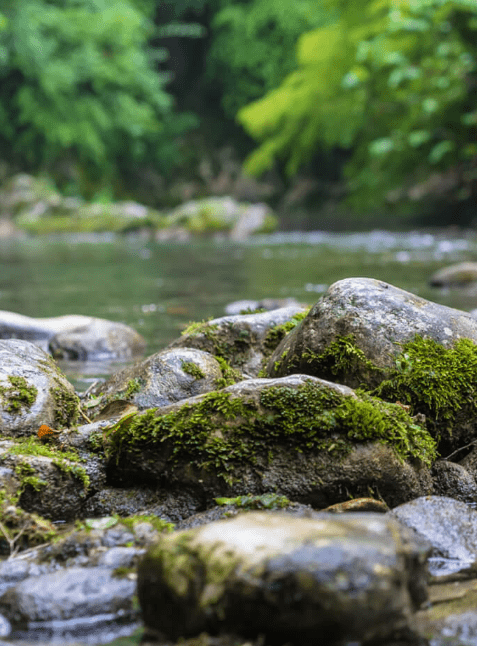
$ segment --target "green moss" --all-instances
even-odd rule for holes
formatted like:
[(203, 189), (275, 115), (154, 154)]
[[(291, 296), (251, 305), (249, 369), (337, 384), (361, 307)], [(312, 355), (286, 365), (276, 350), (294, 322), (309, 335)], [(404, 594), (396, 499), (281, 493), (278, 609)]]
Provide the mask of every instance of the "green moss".
[(263, 344), (264, 348), (267, 352), (267, 356), (271, 355), (276, 348), (286, 335), (298, 325), (307, 315), (311, 308), (309, 308), (305, 311), (297, 313), (288, 321), (280, 325), (272, 327), (266, 334)]
[(246, 495), (233, 498), (215, 498), (215, 502), (219, 505), (223, 506), (228, 505), (232, 505), (246, 510), (263, 509), (281, 509), (290, 505), (290, 500), (284, 496), (272, 493), (260, 495)]
[(15, 376), (9, 375), (8, 378), (9, 386), (1, 385), (0, 388), (0, 397), (4, 402), (3, 407), (8, 413), (15, 414), (20, 413), (25, 408), (30, 408), (36, 400), (38, 393), (37, 388), (29, 385), (25, 378), (20, 376)]
[(191, 375), (196, 379), (202, 379), (206, 377), (205, 373), (201, 370), (199, 366), (193, 362), (189, 361), (182, 361), (181, 366), (182, 370), (187, 374)]
[(83, 461), (79, 456), (77, 452), (73, 449), (66, 451), (61, 451), (55, 447), (41, 443), (34, 435), (27, 438), (17, 440), (14, 445), (8, 448), (6, 453), (13, 455), (38, 456), (42, 456), (50, 458), (55, 466), (62, 471), (75, 477), (82, 481), (85, 491), (89, 488), (90, 480), (84, 467), (79, 463)]
[(55, 402), (54, 407), (55, 421), (55, 425), (60, 426), (71, 426), (75, 424), (79, 415), (80, 402), (78, 397), (75, 393), (70, 391), (62, 385), (57, 380), (58, 386), (51, 390)]
[(431, 339), (416, 336), (414, 340), (403, 345), (402, 351), (396, 360), (395, 368), (386, 380), (381, 383), (372, 393), (377, 396), (389, 401), (398, 401), (409, 406), (412, 414), (421, 413), (427, 417), (431, 430), (437, 439), (452, 436), (457, 416), (460, 411), (465, 411), (466, 418), (471, 419), (477, 414), (477, 345), (468, 339), (460, 339), (452, 347), (446, 348)]
[(237, 370), (231, 367), (227, 360), (222, 357), (218, 356), (216, 358), (220, 366), (222, 374), (222, 377), (215, 380), (215, 387), (218, 389), (224, 388), (228, 386), (242, 381), (243, 377), (241, 373)]
[(143, 382), (140, 378), (135, 378), (129, 380), (124, 391), (122, 391), (116, 395), (115, 399), (123, 399), (127, 400), (135, 394), (139, 392), (143, 386)]
[(159, 517), (153, 514), (146, 515), (137, 515), (125, 517), (116, 516), (119, 522), (131, 530), (134, 531), (135, 526), (140, 523), (146, 522), (153, 526), (154, 529), (159, 532), (164, 532), (168, 533), (173, 531), (175, 526), (174, 524)]
[(364, 399), (342, 396), (310, 380), (297, 389), (275, 386), (262, 391), (259, 405), (253, 401), (244, 400), (222, 391), (215, 391), (204, 396), (198, 404), (182, 406), (179, 410), (159, 416), (154, 408), (135, 416), (128, 425), (117, 429), (110, 437), (109, 453), (118, 459), (123, 449), (139, 445), (152, 447), (167, 442), (168, 461), (172, 466), (181, 459), (200, 471), (212, 469), (228, 483), (232, 483), (244, 462), (255, 463), (257, 455), (272, 456), (278, 443), (298, 452), (306, 450), (331, 451), (341, 454), (348, 453), (356, 442), (378, 441), (391, 445), (401, 458), (414, 457), (430, 465), (436, 456), (435, 443), (427, 431), (416, 423), (400, 406), (387, 403), (366, 395)]
[[(318, 355), (306, 349), (302, 354), (300, 360), (291, 361), (287, 362), (287, 375), (298, 369), (301, 372), (339, 383), (350, 383), (350, 378), (356, 387), (361, 383), (379, 383), (383, 378), (385, 373), (366, 358), (365, 354), (356, 344), (352, 334), (338, 338), (327, 346), (323, 353)], [(275, 364), (275, 370), (279, 372), (281, 364), (288, 354), (286, 350), (282, 356)]]
[(188, 326), (182, 331), (181, 336), (197, 336), (201, 334), (208, 335), (213, 335), (214, 331), (218, 329), (218, 325), (214, 324), (210, 325), (209, 321), (212, 319), (211, 318), (198, 322), (190, 322)]
[(19, 463), (15, 468), (15, 472), (20, 479), (21, 487), (21, 492), (23, 492), (25, 488), (29, 486), (36, 491), (38, 491), (49, 483), (41, 479), (34, 475), (35, 471), (31, 465), (24, 463)]

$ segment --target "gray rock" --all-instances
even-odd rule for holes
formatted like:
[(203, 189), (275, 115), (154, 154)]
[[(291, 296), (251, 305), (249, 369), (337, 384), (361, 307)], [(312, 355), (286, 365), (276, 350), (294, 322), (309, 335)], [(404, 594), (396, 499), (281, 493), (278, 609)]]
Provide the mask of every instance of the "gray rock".
[(212, 354), (226, 358), (230, 365), (250, 376), (256, 376), (260, 370), (265, 356), (270, 355), (271, 349), (277, 344), (270, 337), (270, 332), (277, 327), (293, 320), (294, 316), (306, 310), (302, 306), (290, 306), (263, 313), (227, 316), (198, 324), (194, 324), (184, 332), (182, 337), (169, 344), (169, 348), (189, 347), (202, 349)]
[(468, 503), (473, 503), (477, 502), (477, 486), (474, 475), (467, 470), (463, 465), (444, 460), (438, 460), (433, 466), (432, 471), (432, 475), (434, 483), (434, 495), (446, 496)]
[(313, 307), (301, 324), (288, 334), (270, 358), (267, 369), (269, 376), (281, 376), (295, 372), (306, 373), (329, 379), (330, 375), (317, 372), (316, 363), (309, 357), (322, 355), (330, 344), (345, 336), (352, 336), (355, 344), (370, 362), (382, 372), (374, 371), (365, 366), (357, 367), (351, 366), (340, 371), (339, 378), (341, 382), (352, 387), (363, 385), (373, 387), (385, 378), (386, 372), (395, 367), (395, 358), (401, 351), (401, 344), (411, 341), (418, 335), (430, 338), (447, 348), (460, 338), (468, 338), (477, 343), (477, 321), (467, 313), (431, 302), (381, 281), (365, 278), (349, 278), (334, 283)]
[(139, 355), (144, 351), (145, 343), (143, 337), (130, 327), (123, 324), (95, 318), (85, 317), (84, 322), (71, 329), (56, 334), (49, 340), (49, 349), (55, 358), (78, 360), (98, 360), (131, 358)]
[(127, 615), (131, 617), (135, 615), (133, 599), (136, 583), (128, 578), (115, 577), (109, 568), (102, 567), (94, 568), (72, 568), (30, 578), (13, 586), (0, 597), (0, 611), (14, 626), (25, 627), (34, 622), (42, 622), (94, 616), (104, 614), (119, 616)]
[[(373, 491), (391, 506), (432, 491), (432, 482), (425, 461), (432, 461), (433, 440), (399, 405), (378, 403), (364, 404), (350, 388), (303, 375), (294, 375), (280, 380), (259, 379), (247, 380), (221, 390), (192, 398), (134, 417), (134, 431), (127, 424), (110, 435), (108, 472), (109, 484), (122, 487), (145, 483), (162, 489), (190, 491), (197, 501), (211, 503), (216, 496), (230, 496), (274, 492), (319, 508), (348, 499), (350, 495), (358, 497), (367, 496)], [(414, 446), (416, 459), (406, 460), (396, 453), (398, 446)], [(396, 428), (396, 418), (402, 426)]]
[(462, 262), (445, 267), (433, 274), (429, 280), (429, 284), (434, 287), (466, 287), (473, 283), (477, 282), (477, 262)]
[(352, 640), (383, 639), (410, 629), (413, 611), (426, 599), (425, 549), (395, 522), (376, 514), (324, 515), (319, 519), (305, 519), (277, 513), (250, 512), (228, 520), (217, 521), (199, 528), (166, 536), (145, 555), (138, 572), (138, 592), (146, 628), (173, 637), (199, 634), (203, 631), (230, 631), (252, 637), (262, 634), (274, 641), (300, 643), (315, 643), (318, 634), (322, 643), (332, 644)]
[(216, 382), (223, 377), (221, 368), (215, 357), (204, 351), (188, 348), (177, 348), (159, 352), (132, 366), (124, 369), (116, 373), (104, 383), (100, 383), (91, 390), (90, 395), (94, 397), (101, 395), (101, 400), (96, 407), (90, 409), (92, 415), (99, 411), (108, 402), (119, 398), (134, 404), (140, 411), (148, 408), (165, 406), (189, 397), (213, 390), (217, 387)]
[(464, 503), (448, 497), (426, 496), (396, 507), (390, 514), (401, 522), (416, 531), (432, 544), (432, 549), (429, 569), (432, 574), (440, 575), (453, 573), (465, 569), (471, 569), (475, 572), (477, 559), (477, 512)]
[(73, 387), (60, 371), (49, 355), (35, 345), (27, 341), (13, 339), (0, 341), (0, 433), (7, 435), (26, 435), (37, 430), (44, 423), (54, 428), (66, 426), (75, 422), (78, 411), (78, 400)]
[(296, 299), (292, 298), (279, 299), (275, 298), (265, 298), (258, 300), (245, 300), (235, 301), (226, 305), (225, 309), (225, 313), (230, 316), (242, 314), (247, 311), (252, 311), (260, 309), (271, 311), (285, 307), (289, 307), (294, 306), (303, 308), (307, 306), (299, 303)]
[(21, 339), (31, 341), (40, 346), (45, 351), (49, 349), (59, 358), (87, 360), (122, 359), (133, 357), (143, 353), (145, 346), (145, 340), (131, 328), (123, 324), (86, 316), (74, 315), (46, 318), (33, 318), (7, 311), (0, 311), (0, 339)]
[(0, 442), (0, 464), (12, 470), (14, 474), (9, 481), (7, 489), (12, 495), (15, 489), (19, 499), (18, 503), (25, 511), (39, 514), (51, 520), (72, 520), (79, 515), (87, 495), (93, 493), (104, 484), (106, 479), (105, 468), (94, 456), (87, 461), (66, 459), (60, 452), (52, 451), (50, 457), (42, 455), (31, 455), (28, 447), (10, 442)]

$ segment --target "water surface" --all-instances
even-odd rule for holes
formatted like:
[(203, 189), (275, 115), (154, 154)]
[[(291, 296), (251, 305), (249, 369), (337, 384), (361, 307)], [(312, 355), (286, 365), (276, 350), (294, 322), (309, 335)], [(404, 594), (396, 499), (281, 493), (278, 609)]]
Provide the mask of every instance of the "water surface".
[[(123, 322), (135, 328), (147, 339), (147, 355), (160, 350), (180, 334), (188, 322), (224, 315), (224, 306), (234, 300), (295, 297), (300, 302), (313, 304), (331, 283), (343, 278), (361, 276), (380, 279), (442, 304), (469, 310), (477, 307), (477, 296), (467, 296), (455, 290), (442, 291), (428, 287), (428, 279), (433, 272), (449, 263), (477, 259), (477, 238), (474, 233), (424, 232), (395, 233), (374, 231), (369, 233), (332, 234), (321, 232), (276, 234), (258, 237), (241, 244), (213, 240), (188, 243), (159, 243), (138, 236), (124, 237), (108, 234), (91, 236), (77, 235), (46, 238), (42, 237), (0, 241), (0, 308), (33, 317), (42, 317), (78, 314), (90, 315)], [(63, 364), (65, 372), (79, 388), (83, 388), (96, 378), (118, 367), (99, 364)]]

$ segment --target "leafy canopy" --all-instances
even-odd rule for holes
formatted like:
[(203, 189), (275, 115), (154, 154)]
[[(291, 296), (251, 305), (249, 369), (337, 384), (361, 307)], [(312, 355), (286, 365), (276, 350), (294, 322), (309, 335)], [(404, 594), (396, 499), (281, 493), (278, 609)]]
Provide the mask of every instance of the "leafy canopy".
[(248, 132), (261, 143), (246, 162), (246, 169), (253, 174), (259, 174), (272, 166), (275, 160), (282, 160), (291, 176), (320, 148), (343, 147), (353, 152), (346, 169), (352, 200), (356, 206), (376, 206), (385, 201), (418, 200), (443, 191), (452, 192), (457, 199), (467, 199), (475, 189), (477, 152), (476, 58), (477, 54), (477, 3), (473, 0), (356, 0), (350, 3), (339, 0), (324, 0), (324, 4), (339, 18), (322, 27), (302, 34), (297, 47), (298, 69), (287, 76), (279, 87), (240, 111), (238, 117)]
[(172, 114), (172, 99), (165, 88), (169, 76), (155, 69), (168, 55), (166, 50), (149, 48), (148, 42), (153, 34), (154, 26), (150, 19), (154, 3), (136, 0), (0, 0), (0, 134), (0, 142), (23, 164), (49, 166), (67, 154), (93, 173), (113, 176), (128, 158), (131, 165), (152, 155), (159, 163), (169, 125), (178, 128)]

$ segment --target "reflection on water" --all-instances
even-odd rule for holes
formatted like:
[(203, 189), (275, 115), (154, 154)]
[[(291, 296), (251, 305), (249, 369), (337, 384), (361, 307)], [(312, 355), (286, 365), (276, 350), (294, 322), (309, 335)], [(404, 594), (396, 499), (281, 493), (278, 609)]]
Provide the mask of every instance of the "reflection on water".
[[(147, 355), (162, 349), (191, 321), (224, 315), (224, 306), (234, 300), (295, 297), (300, 302), (313, 304), (332, 282), (352, 276), (364, 276), (383, 280), (437, 302), (467, 310), (477, 307), (477, 298), (451, 291), (439, 291), (428, 286), (428, 278), (436, 270), (448, 264), (477, 258), (477, 239), (473, 233), (458, 234), (419, 232), (396, 233), (375, 231), (368, 233), (331, 234), (322, 232), (282, 233), (257, 237), (243, 244), (220, 241), (200, 241), (188, 244), (154, 242), (139, 236), (121, 237), (112, 234), (71, 236), (0, 241), (0, 309), (37, 317), (77, 314), (90, 315), (123, 322), (137, 329), (147, 340)], [(117, 369), (118, 364), (64, 364), (63, 368), (77, 386), (87, 387), (96, 376), (104, 376)]]

